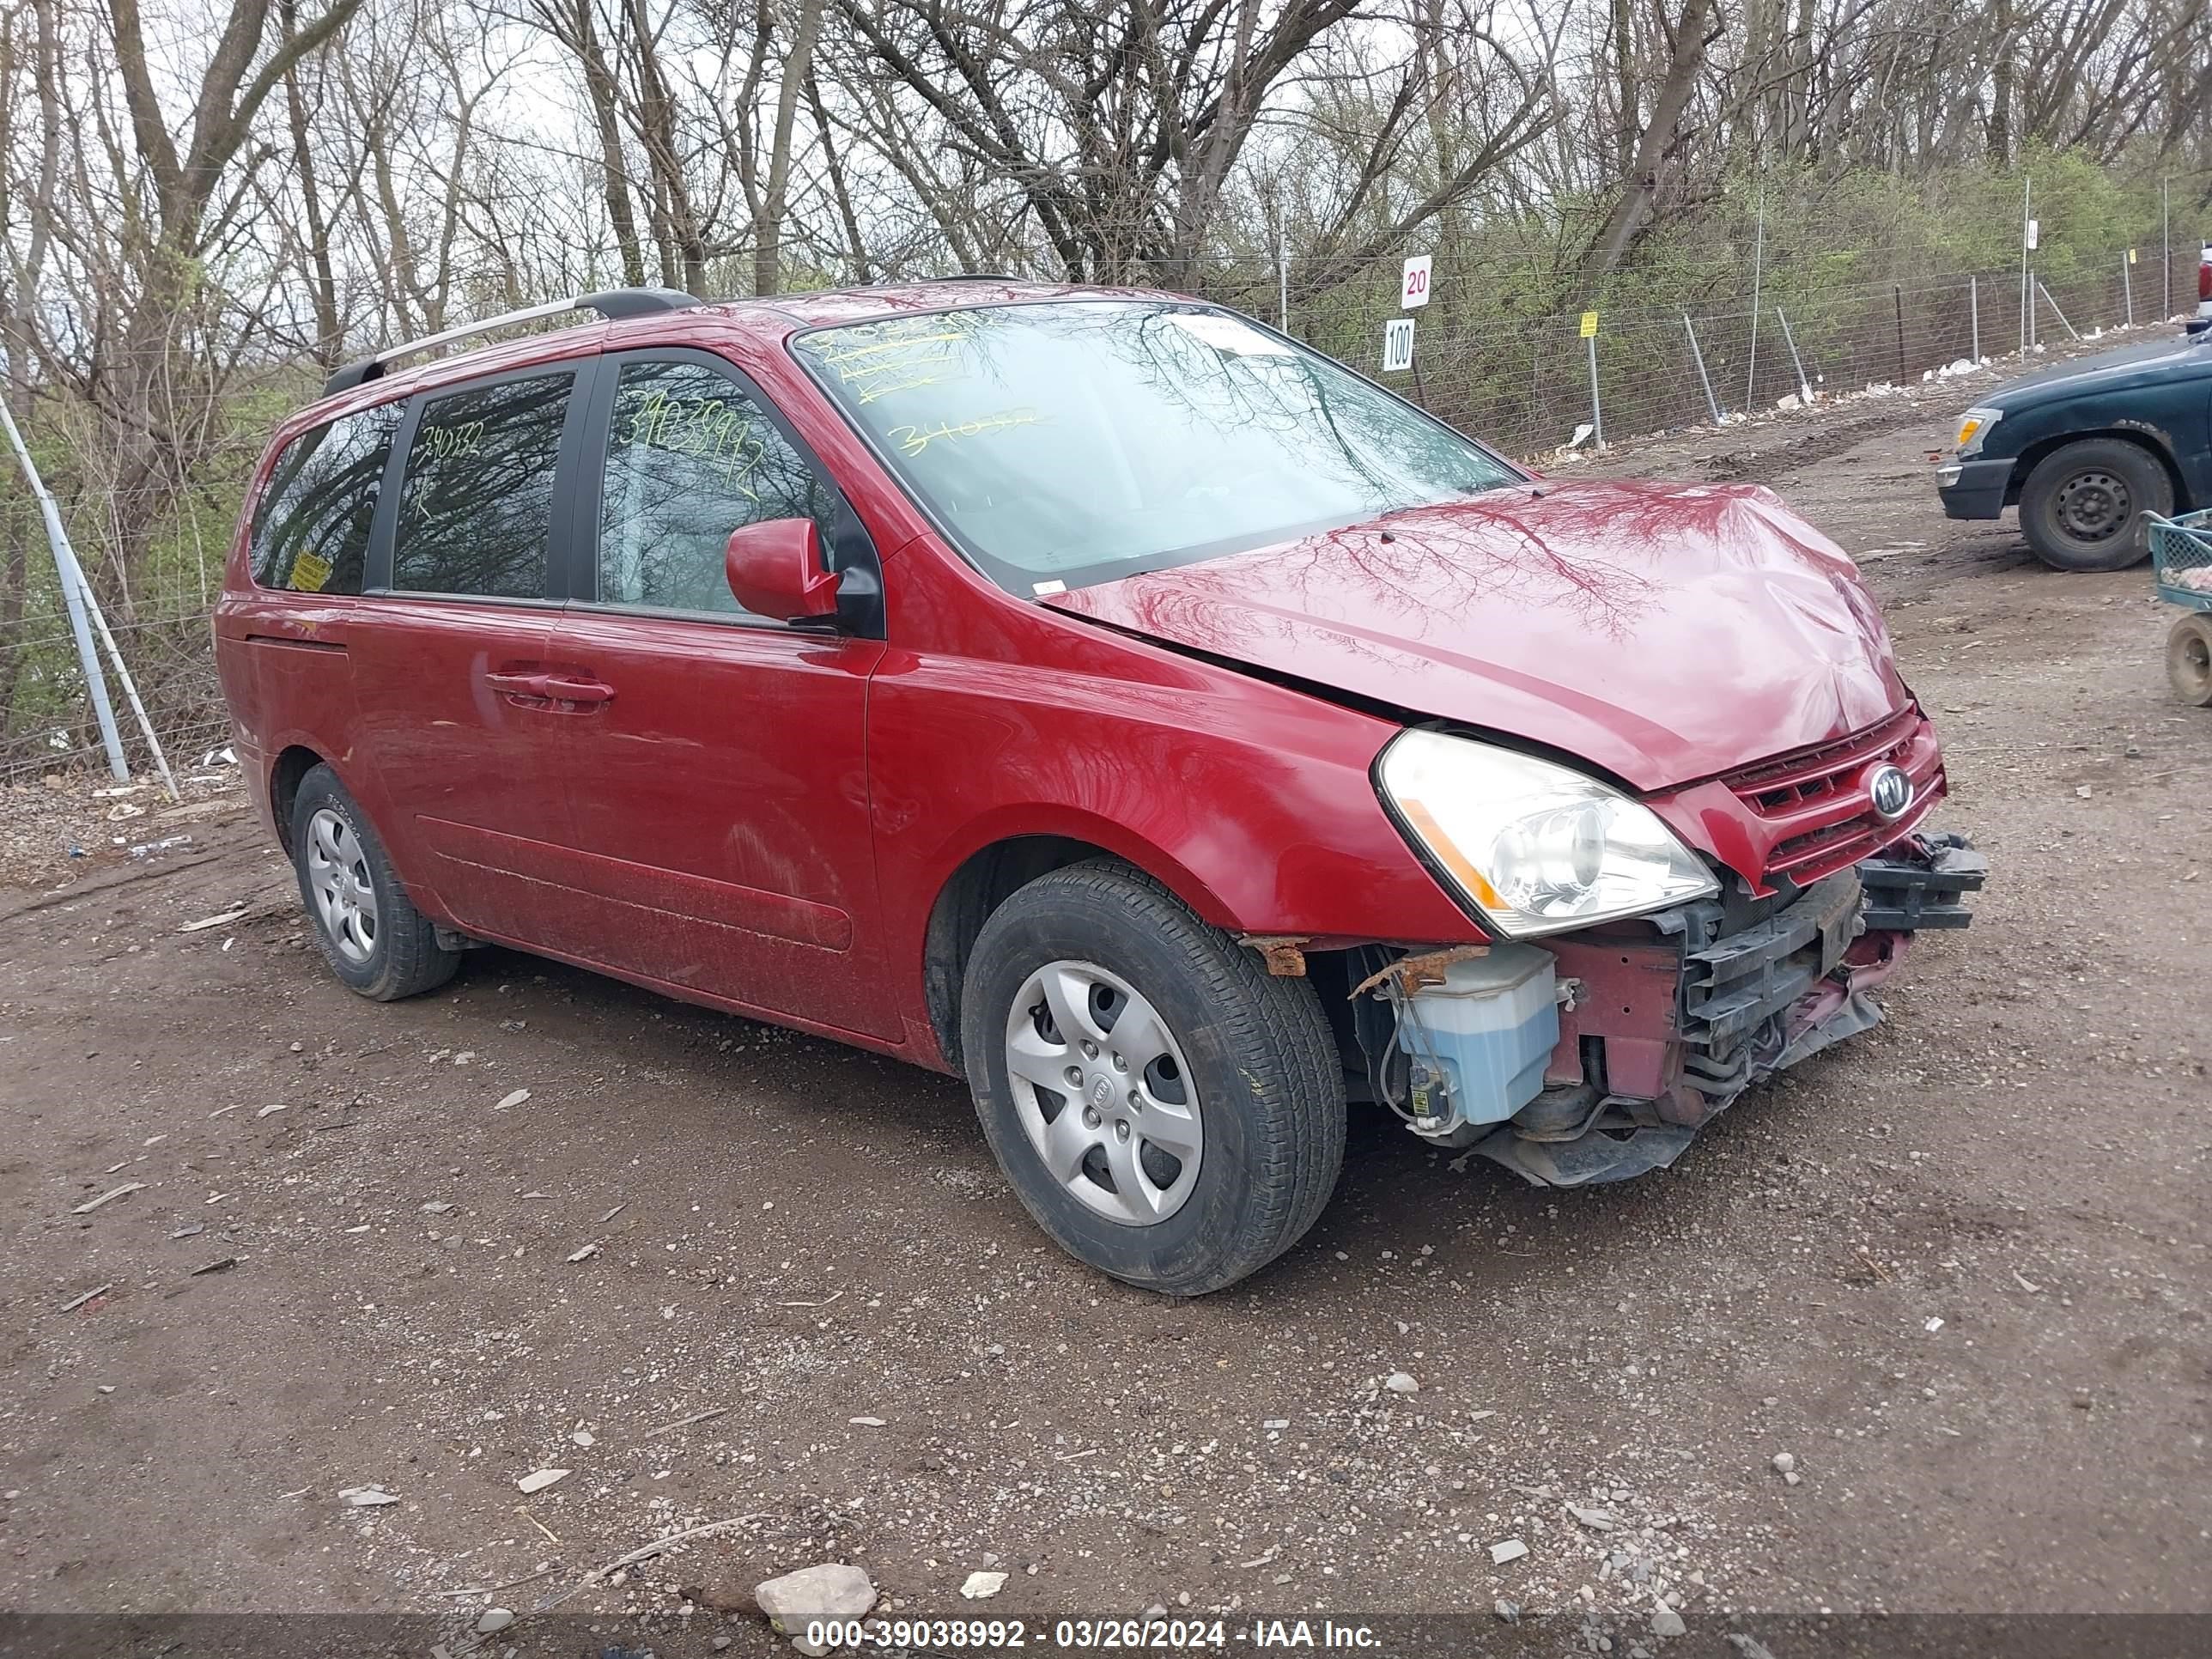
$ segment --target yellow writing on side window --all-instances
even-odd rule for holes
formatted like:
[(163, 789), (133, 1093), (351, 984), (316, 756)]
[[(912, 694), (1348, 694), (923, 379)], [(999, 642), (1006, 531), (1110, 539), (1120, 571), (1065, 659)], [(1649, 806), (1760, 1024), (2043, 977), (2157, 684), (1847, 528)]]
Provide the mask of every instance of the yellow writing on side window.
[(425, 426), (421, 441), (433, 457), (474, 456), (479, 453), (485, 424), (482, 419), (457, 423)]
[(718, 398), (672, 398), (662, 391), (647, 392), (631, 414), (624, 441), (703, 460), (718, 472), (722, 481), (752, 499), (758, 498), (748, 482), (766, 456), (766, 447), (743, 409)]
[(957, 422), (942, 422), (929, 429), (908, 424), (891, 428), (890, 434), (905, 454), (910, 457), (920, 456), (933, 443), (960, 438), (972, 437), (1042, 422), (1040, 415), (1033, 408), (1021, 408)]
[(333, 568), (331, 561), (312, 551), (301, 551), (295, 559), (287, 585), (295, 591), (314, 592), (321, 592), (329, 580)]

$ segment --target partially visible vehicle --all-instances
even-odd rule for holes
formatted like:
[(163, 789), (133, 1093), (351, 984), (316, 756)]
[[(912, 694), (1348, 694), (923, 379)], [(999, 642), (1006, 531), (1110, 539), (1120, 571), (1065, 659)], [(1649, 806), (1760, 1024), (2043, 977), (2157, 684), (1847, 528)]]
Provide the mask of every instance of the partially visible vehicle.
[(2202, 249), (2197, 283), (2197, 322), (2193, 325), (2197, 331), (2212, 325), (2212, 243), (2208, 243)]
[(2118, 570), (2139, 563), (2149, 550), (2144, 518), (2212, 504), (2212, 332), (2197, 331), (2182, 337), (2126, 347), (2032, 374), (2001, 386), (1963, 414), (1952, 455), (1939, 471), (1939, 495), (1948, 517), (1990, 520), (2017, 503), (2021, 532), (2033, 553), (2047, 565), (2065, 571)]
[(2178, 520), (2154, 520), (2149, 526), (2157, 593), (2163, 599), (2184, 609), (2167, 637), (2166, 665), (2171, 687), (2179, 701), (2194, 707), (2212, 707), (2212, 508), (2185, 515)]

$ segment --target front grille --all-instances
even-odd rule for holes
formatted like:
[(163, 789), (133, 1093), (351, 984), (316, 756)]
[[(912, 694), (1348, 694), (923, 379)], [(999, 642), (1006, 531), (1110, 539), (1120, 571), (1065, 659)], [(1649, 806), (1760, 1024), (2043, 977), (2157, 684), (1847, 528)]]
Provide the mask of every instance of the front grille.
[[(1917, 708), (1909, 707), (1883, 720), (1841, 739), (1770, 759), (1728, 775), (1722, 781), (1771, 833), (1763, 865), (1762, 885), (1771, 889), (1783, 878), (1802, 887), (1842, 870), (1899, 838), (1922, 814), (1942, 772), (1932, 728)], [(1912, 779), (1916, 804), (1901, 819), (1887, 821), (1876, 814), (1858, 781), (1866, 768), (1884, 761), (1897, 765)]]

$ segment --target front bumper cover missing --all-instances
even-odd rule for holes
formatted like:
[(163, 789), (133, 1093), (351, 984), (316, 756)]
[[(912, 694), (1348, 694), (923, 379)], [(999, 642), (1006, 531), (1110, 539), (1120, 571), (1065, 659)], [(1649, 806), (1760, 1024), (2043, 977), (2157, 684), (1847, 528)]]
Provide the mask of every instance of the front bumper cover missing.
[(1702, 1126), (1752, 1085), (1881, 1021), (1881, 1012), (1869, 993), (1897, 969), (1915, 931), (1963, 927), (1972, 921), (1963, 896), (1983, 887), (1987, 862), (1962, 836), (1912, 836), (1805, 890), (1756, 921), (1729, 931), (1726, 906), (1703, 901), (1651, 918), (1657, 927), (1683, 943), (1677, 1015), (1682, 1079), (1665, 1121), (1651, 1121), (1653, 1103), (1609, 1102), (1583, 1132), (1570, 1139), (1537, 1139), (1504, 1124), (1469, 1148), (1540, 1185), (1565, 1187), (1627, 1179), (1672, 1164)]

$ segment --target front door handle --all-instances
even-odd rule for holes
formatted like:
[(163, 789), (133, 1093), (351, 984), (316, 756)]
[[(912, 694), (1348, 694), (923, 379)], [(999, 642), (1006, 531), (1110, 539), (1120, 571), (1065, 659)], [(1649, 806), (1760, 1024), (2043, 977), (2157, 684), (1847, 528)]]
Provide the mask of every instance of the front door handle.
[(534, 702), (593, 706), (609, 702), (615, 696), (614, 689), (599, 681), (571, 674), (539, 671), (486, 673), (483, 683), (489, 689), (503, 695)]
[(545, 675), (536, 677), (543, 682), (544, 690), (538, 694), (556, 701), (582, 704), (602, 704), (611, 701), (616, 694), (612, 687), (593, 679), (571, 678), (562, 675)]
[(547, 699), (552, 695), (547, 688), (551, 677), (544, 672), (510, 672), (507, 673), (486, 673), (483, 682), (488, 688), (504, 695), (538, 700)]

